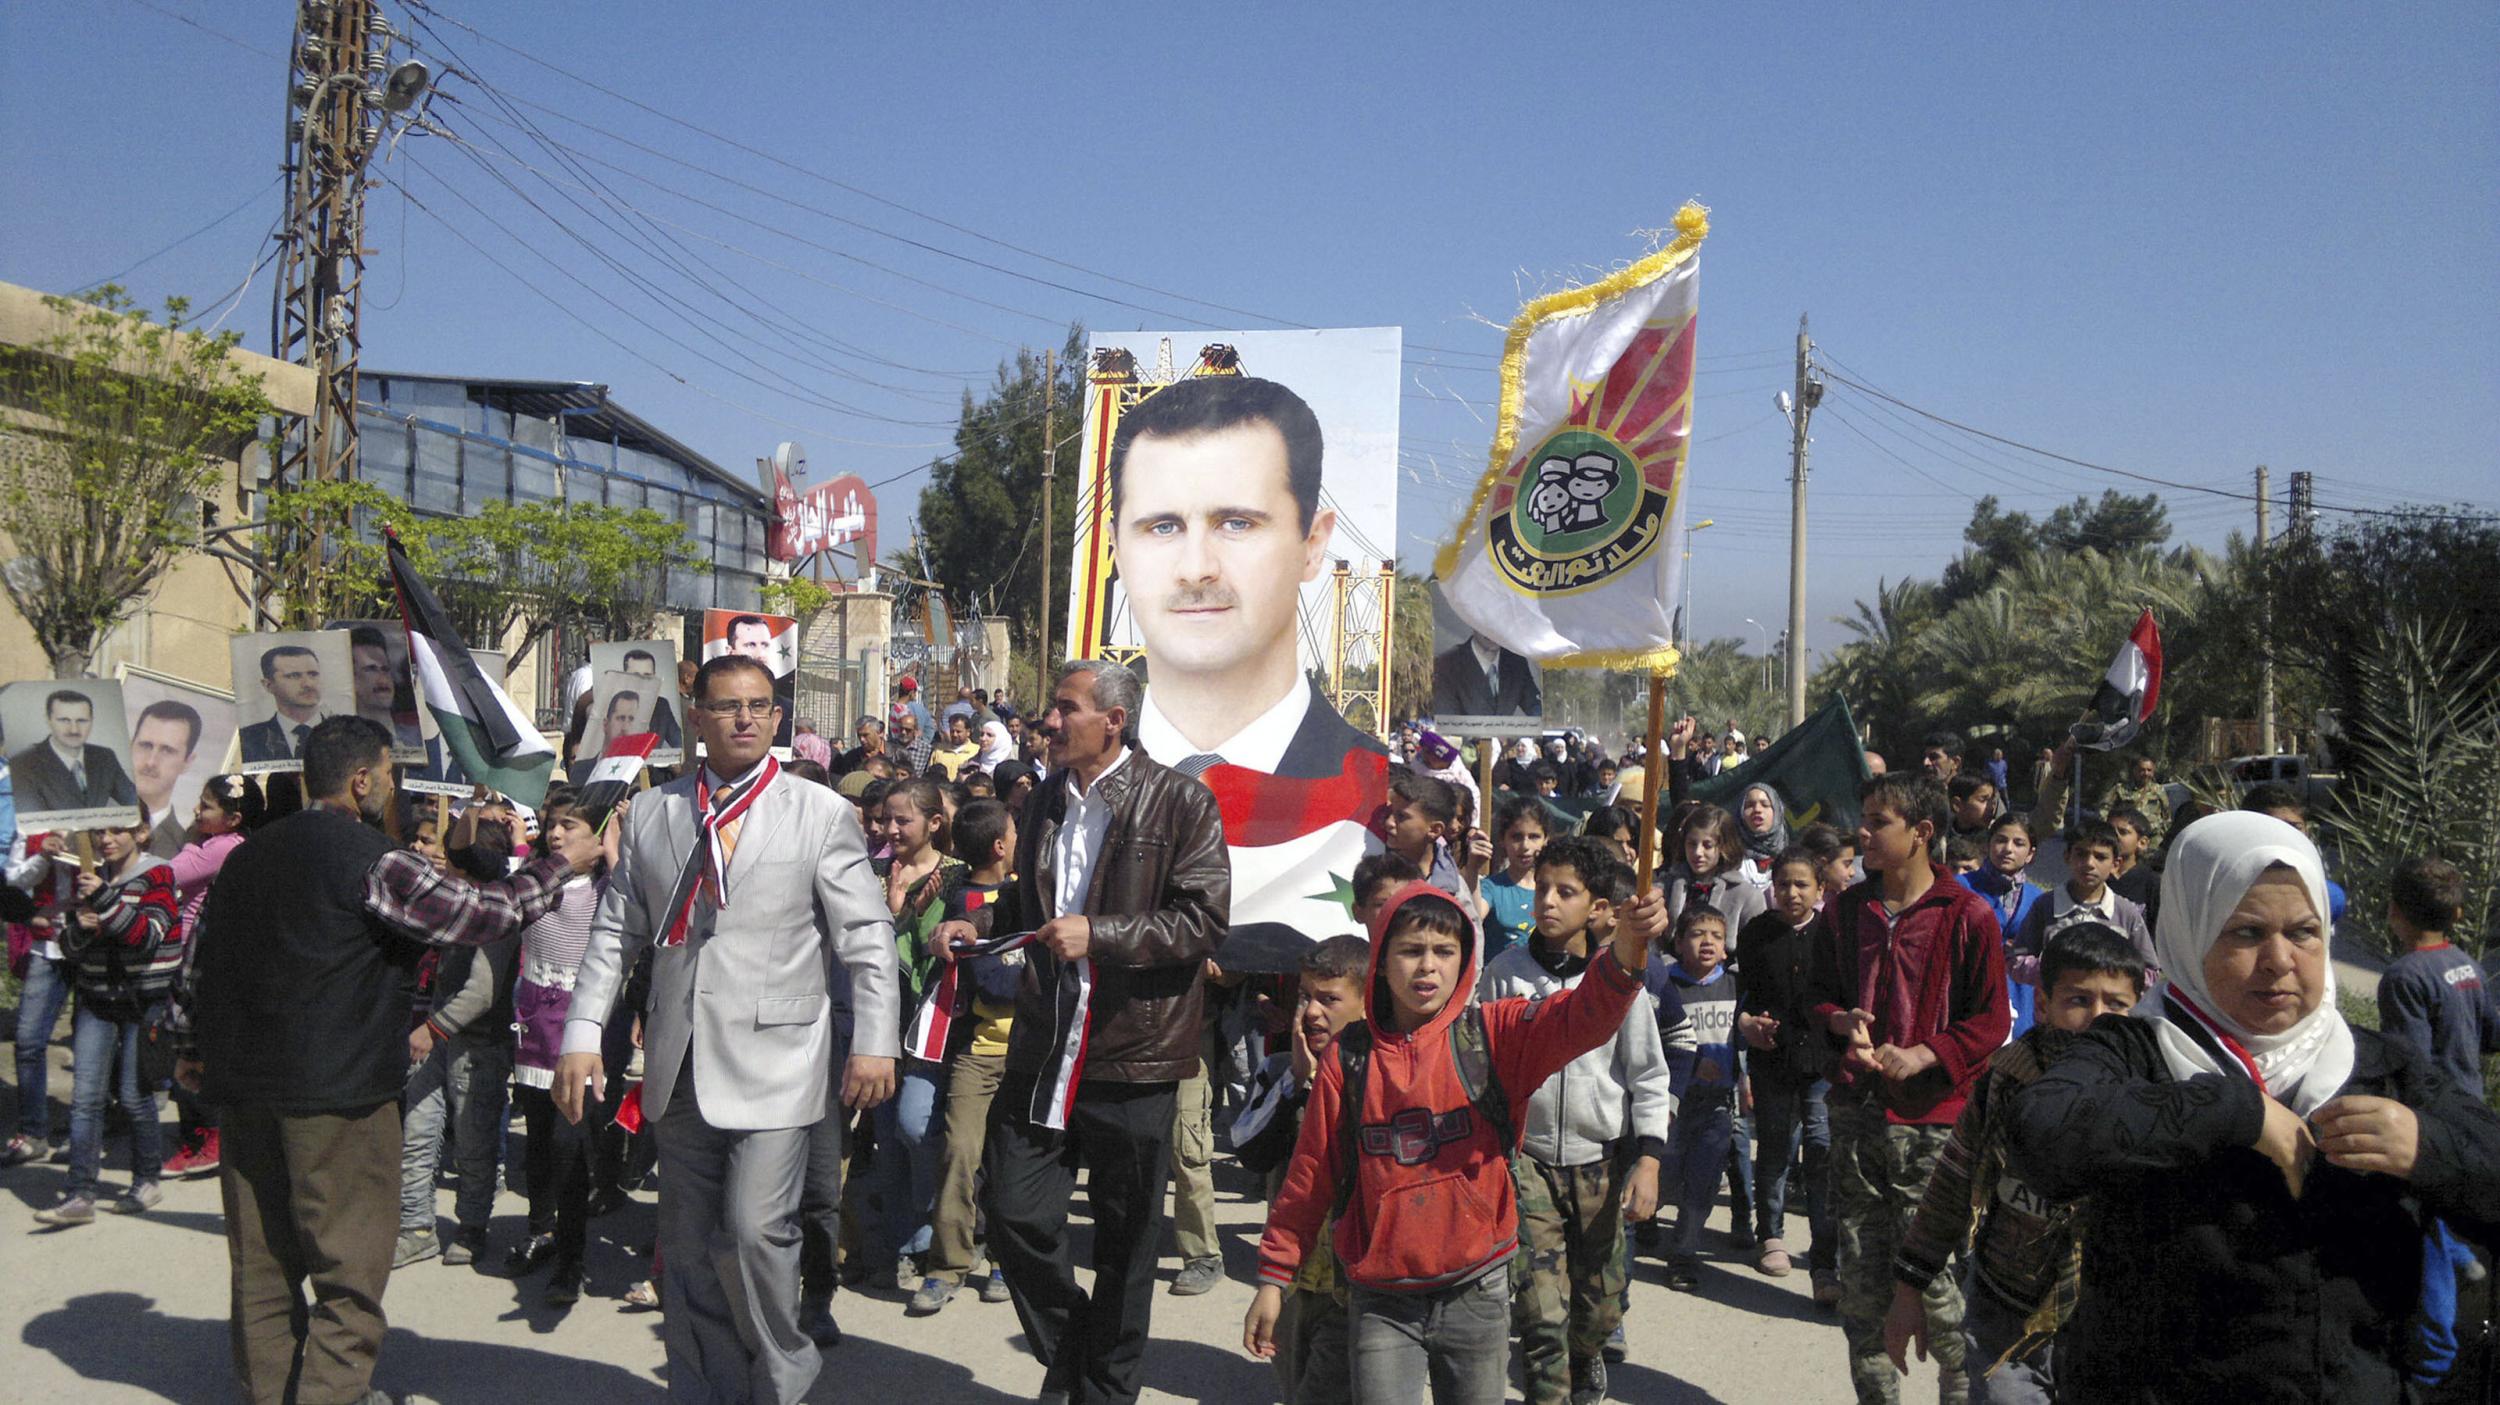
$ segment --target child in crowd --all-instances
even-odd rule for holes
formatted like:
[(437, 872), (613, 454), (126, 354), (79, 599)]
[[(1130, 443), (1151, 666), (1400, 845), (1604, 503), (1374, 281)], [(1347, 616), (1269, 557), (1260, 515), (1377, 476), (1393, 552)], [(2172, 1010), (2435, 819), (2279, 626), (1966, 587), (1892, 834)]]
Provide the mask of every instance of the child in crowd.
[(2096, 921), (2123, 932), (2146, 959), (2152, 979), (2159, 980), (2151, 933), (2140, 908), (2111, 890), (2108, 881), (2116, 869), (2118, 841), (2114, 828), (2104, 821), (2088, 821), (2069, 836), (2066, 848), (2068, 880), (2035, 903), (2007, 940), (2007, 978), (2010, 983), (2037, 984), (2038, 959), (2048, 940), (2064, 927), (2080, 921)]
[[(2124, 899), (2146, 909), (2159, 880), (2159, 871), (2148, 861), (2147, 846), (2151, 825), (2143, 812), (2130, 806), (2120, 806), (2105, 817), (2117, 839), (2116, 869), (2108, 885)], [(2147, 928), (2151, 926), (2148, 909)]]
[[(2482, 1059), (2500, 1051), (2500, 1011), (2478, 965), (2448, 938), (2460, 916), (2467, 887), (2461, 871), (2443, 860), (2418, 857), (2401, 862), (2391, 876), (2388, 924), (2395, 937), (2409, 948), (2382, 973), (2377, 993), (2381, 1033), (2420, 1052), (2456, 1085), (2483, 1097)], [(2458, 1362), (2459, 1275), (2477, 1271), (2477, 1256), (2445, 1220), (2433, 1222), (2426, 1238), (2421, 1312), (2415, 1329), (2414, 1378), (2426, 1391), (2444, 1384)]]
[[(1604, 1397), (1607, 1381), (1602, 1349), (1619, 1322), (1628, 1275), (1623, 1228), (1653, 1215), (1675, 1103), (1671, 1076), (1645, 994), (1612, 1039), (1580, 1055), (1533, 1093), (1512, 1167), (1524, 1253), (1514, 1261), (1515, 1305), (1527, 1398), (1534, 1405)], [(1631, 895), (1633, 872), (1597, 841), (1581, 836), (1546, 844), (1535, 865), (1536, 920), (1528, 938), (1489, 961), (1480, 989), (1483, 999), (1546, 998), (1579, 983)]]
[(1351, 879), (1352, 901), (1351, 916), (1364, 933), (1371, 930), (1375, 918), (1390, 896), (1407, 885), (1421, 880), (1422, 875), (1414, 864), (1398, 853), (1385, 852), (1369, 855), (1357, 863)]
[[(942, 1054), (944, 1102), (943, 1147), (923, 1277), (906, 1309), (910, 1316), (927, 1316), (942, 1310), (973, 1269), (976, 1246), (976, 1185), (984, 1152), (989, 1108), (1001, 1081), (1024, 959), (1022, 952), (1007, 952), (959, 962)], [(993, 900), (1009, 878), (1018, 835), (1015, 819), (997, 799), (976, 799), (962, 807), (955, 820), (956, 858), (965, 866), (963, 881), (943, 892), (944, 920), (968, 924), (976, 940), (992, 936)], [(1007, 1299), (1004, 1277), (994, 1266), (980, 1288), (983, 1302)]]
[(1455, 897), (1472, 919), (1481, 921), (1484, 913), (1478, 882), (1491, 862), (1490, 836), (1471, 834), (1464, 864), (1452, 853), (1451, 842), (1457, 835), (1458, 794), (1444, 781), (1411, 769), (1392, 767), (1389, 776), (1389, 801), (1382, 814), (1380, 834), (1386, 848), (1414, 865), (1434, 887)]
[(1966, 771), (1954, 776), (1948, 784), (1948, 798), (1951, 809), (1949, 837), (1970, 839), (1984, 845), (1991, 823), (1998, 812), (1999, 789), (1984, 773)]
[[(1985, 861), (1979, 868), (1960, 875), (1960, 881), (1987, 901), (2008, 941), (2021, 931), (2032, 910), (2045, 898), (2045, 891), (2027, 881), (2027, 869), (2035, 852), (2031, 818), (2018, 812), (2009, 812), (1998, 817), (1989, 827)], [(2031, 1027), (2035, 1017), (2035, 986), (2012, 977), (2009, 951), (2009, 986), (2014, 1034), (2018, 1037)]]
[[(932, 780), (897, 781), (885, 794), (881, 814), (891, 856), (875, 866), (883, 880), (898, 943), (901, 1011), (915, 1012), (933, 983), (938, 960), (932, 938), (938, 925), (945, 920), (948, 895), (965, 885), (966, 868), (945, 850), (945, 789)], [(895, 1264), (891, 1285), (884, 1284), (882, 1269), (875, 1270), (880, 1286), (908, 1287), (918, 1275), (918, 1260), (928, 1252), (939, 1171), (938, 1115), (945, 1079), (945, 1065), (907, 1057), (902, 1063), (895, 1096), (875, 1108), (877, 1194), (883, 1208), (883, 1238)]]
[[(1243, 1167), (1270, 1181), (1272, 1199), (1299, 1138), (1301, 1124), (1320, 1061), (1333, 1059), (1334, 1040), (1363, 1014), (1363, 976), (1371, 956), (1368, 940), (1349, 932), (1317, 944), (1302, 960), (1291, 1027), (1292, 1049), (1271, 1055), (1254, 1077), (1249, 1099), (1230, 1129), (1230, 1140)], [(1314, 1240), (1285, 1294), (1275, 1328), (1275, 1361), (1285, 1405), (1344, 1405), (1351, 1400), (1352, 1374), (1345, 1327), (1350, 1298), (1327, 1238), (1334, 1230), (1333, 1218)], [(1403, 863), (1393, 855), (1373, 856)]]
[[(1832, 1079), (1830, 1180), (1840, 1234), (1841, 1313), (1852, 1383), (1861, 1402), (1896, 1402), (1898, 1383), (1882, 1346), (1893, 1256), (1972, 1082), (2009, 1034), (2003, 939), (1986, 902), (1943, 872), (1934, 855), (1949, 816), (1943, 788), (1930, 777), (1906, 775), (1878, 776), (1863, 790), (1858, 840), (1870, 878), (1841, 893), (1826, 909), (1832, 936), (1817, 947), (1809, 981), (1813, 1020), (1841, 1054)], [(1961, 1302), (1948, 1279), (1922, 1299), (1947, 1398), (1962, 1399)]]
[(1855, 835), (1827, 823), (1818, 822), (1807, 826), (1798, 834), (1798, 846), (1815, 855), (1823, 871), (1823, 901), (1827, 904), (1862, 879)]
[[(257, 781), (241, 774), (220, 774), (206, 781), (196, 803), (191, 838), (169, 862), (179, 905), (178, 937), (183, 947), (186, 973), (196, 959), (192, 939), (208, 890), (228, 857), (243, 842), (244, 832), (258, 823), (265, 804)], [(164, 1176), (192, 1178), (218, 1169), (221, 1159), (219, 1132), (213, 1111), (177, 1082), (169, 1088), (178, 1114), (179, 1138), (177, 1150), (163, 1165)], [(178, 993), (175, 1010), (182, 1034), (188, 1036), (188, 1006)]]
[(1549, 838), (1548, 817), (1534, 798), (1506, 794), (1495, 804), (1492, 829), (1500, 864), (1480, 885), (1484, 901), (1484, 958), (1488, 972), (1493, 961), (1527, 935), (1535, 924), (1537, 861)]
[(1970, 835), (1955, 834), (1946, 841), (1946, 866), (1951, 873), (1958, 878), (1974, 873), (1985, 864), (1985, 849), (1981, 840)]
[(1450, 895), (1419, 884), (1395, 896), (1379, 917), (1366, 984), (1366, 1026), (1338, 1038), (1333, 1057), (1321, 1063), (1285, 1186), (1272, 1207), (1260, 1249), (1260, 1287), (1245, 1319), (1244, 1344), (1253, 1356), (1271, 1358), (1284, 1295), (1333, 1213), (1331, 1245), (1351, 1286), (1348, 1331), (1355, 1400), (1411, 1400), (1425, 1378), (1443, 1402), (1499, 1400), (1508, 1374), (1509, 1264), (1519, 1247), (1515, 1191), (1507, 1166), (1530, 1094), (1573, 1059), (1613, 1037), (1638, 996), (1649, 943), (1664, 928), (1664, 905), (1655, 895), (1629, 904), (1608, 953), (1593, 959), (1582, 982), (1538, 1003), (1514, 998), (1471, 1005), (1477, 925)]
[(1685, 819), (1682, 832), (1681, 860), (1670, 873), (1666, 886), (1668, 909), (1678, 919), (1693, 902), (1708, 904), (1723, 918), (1723, 938), (1741, 932), (1744, 925), (1766, 908), (1763, 890), (1740, 874), (1745, 853), (1744, 836), (1735, 817), (1716, 805), (1701, 804)]
[(1817, 1305), (1837, 1303), (1836, 1232), (1831, 1219), (1826, 1170), (1830, 1142), (1823, 1046), (1809, 1023), (1808, 980), (1814, 948), (1830, 937), (1820, 913), (1824, 895), (1823, 869), (1812, 852), (1799, 845), (1786, 850), (1772, 863), (1771, 909), (1752, 921), (1740, 938), (1747, 954), (1738, 976), (1738, 1029), (1744, 1040), (1757, 1130), (1754, 1213), (1760, 1246), (1757, 1268), (1768, 1276), (1785, 1276), (1793, 1263), (1784, 1241), (1787, 1201), (1793, 1171), (1807, 1206), (1810, 1240), (1807, 1258)]
[(67, 1184), (55, 1203), (33, 1214), (39, 1225), (70, 1226), (93, 1223), (100, 1186), (108, 1102), (117, 1100), (128, 1122), (131, 1151), (130, 1187), (110, 1208), (123, 1214), (154, 1210), (161, 1200), (162, 1137), (155, 1089), (142, 1083), (139, 1044), (150, 1012), (169, 995), (181, 962), (178, 898), (170, 867), (145, 849), (151, 829), (143, 824), (91, 831), (96, 864), (73, 881), (77, 900), (59, 929), (60, 944), (77, 999), (73, 1035), (74, 1069)]
[(1786, 807), (1772, 786), (1762, 781), (1747, 785), (1740, 796), (1737, 813), (1742, 849), (1739, 871), (1747, 881), (1766, 892), (1771, 882), (1770, 863), (1789, 845), (1790, 835)]
[(1991, 1058), (1942, 1147), (1913, 1221), (1894, 1254), (1892, 1303), (1884, 1322), (1884, 1346), (1896, 1369), (1906, 1372), (1906, 1344), (1916, 1340), (1923, 1359), (1933, 1347), (1925, 1298), (1953, 1255), (1965, 1254), (1963, 1325), (1969, 1340), (1962, 1367), (1972, 1401), (2045, 1402), (2056, 1399), (2052, 1352), (2057, 1330), (2073, 1310), (2080, 1294), (2082, 1227), (2077, 1205), (2050, 1202), (2008, 1169), (2009, 1113), (2014, 1094), (2058, 1059), (2073, 1039), (2102, 1015), (2126, 1013), (2141, 999), (2146, 981), (2146, 963), (2122, 932), (2088, 920), (2061, 928), (2040, 959), (2040, 1023)]
[[(1650, 984), (1673, 994), (1691, 1022), (1697, 1045), (1693, 1062), (1677, 1067), (1673, 1090), (1678, 1111), (1668, 1149), (1678, 1213), (1667, 1278), (1669, 1288), (1687, 1292), (1697, 1289), (1700, 1237), (1730, 1149), (1745, 1068), (1735, 1034), (1739, 987), (1725, 966), (1727, 925), (1717, 909), (1695, 902), (1675, 922), (1671, 962), (1651, 968)], [(1732, 1220), (1744, 1222), (1750, 1207), (1741, 1199), (1734, 1204)]]
[[(569, 858), (586, 852), (600, 856), (590, 875), (569, 878), (557, 907), (521, 931), (512, 1016), (518, 1038), (514, 1061), (514, 1100), (523, 1112), (529, 1209), (527, 1237), (508, 1252), (504, 1265), (507, 1276), (519, 1278), (552, 1259), (554, 1265), (543, 1299), (548, 1307), (566, 1307), (577, 1301), (582, 1290), (591, 1186), (591, 1139), (613, 1114), (613, 1107), (592, 1106), (577, 1124), (558, 1113), (551, 1089), (578, 972), (623, 829), (619, 824), (594, 833), (581, 814), (570, 786), (551, 788), (540, 810), (542, 831), (553, 849)], [(476, 826), (479, 842), (457, 852), (485, 849), (490, 821)]]
[(1638, 820), (1636, 812), (1630, 807), (1611, 804), (1593, 809), (1582, 822), (1582, 834), (1607, 846), (1624, 865), (1637, 866), (1637, 846)]

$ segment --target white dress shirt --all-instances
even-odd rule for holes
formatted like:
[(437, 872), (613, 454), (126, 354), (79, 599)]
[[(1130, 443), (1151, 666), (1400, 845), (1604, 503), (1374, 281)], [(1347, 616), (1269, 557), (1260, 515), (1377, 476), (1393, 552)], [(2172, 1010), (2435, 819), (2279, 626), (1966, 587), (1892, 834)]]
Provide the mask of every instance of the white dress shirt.
[(1051, 916), (1055, 917), (1082, 912), (1092, 874), (1105, 840), (1110, 820), (1110, 804), (1102, 795), (1102, 782), (1126, 764), (1131, 753), (1126, 747), (1095, 779), (1092, 785), (1080, 790), (1072, 774), (1064, 783), (1068, 790), (1067, 810), (1053, 839), (1054, 885)]
[(1281, 763), (1310, 708), (1311, 688), (1299, 675), (1287, 693), (1229, 737), (1211, 746), (1195, 745), (1158, 709), (1152, 687), (1147, 688), (1141, 704), (1138, 728), (1140, 743), (1147, 754), (1170, 766), (1193, 754), (1216, 754), (1229, 764), (1272, 774)]

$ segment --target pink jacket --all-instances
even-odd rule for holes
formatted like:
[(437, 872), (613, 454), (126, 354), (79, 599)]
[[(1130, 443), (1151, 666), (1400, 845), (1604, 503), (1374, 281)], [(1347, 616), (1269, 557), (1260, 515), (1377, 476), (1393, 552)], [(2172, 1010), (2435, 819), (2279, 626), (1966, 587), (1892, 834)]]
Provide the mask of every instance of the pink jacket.
[(188, 843), (169, 861), (179, 905), (178, 932), (180, 940), (188, 942), (213, 881), (232, 852), (245, 841), (241, 833), (226, 833)]

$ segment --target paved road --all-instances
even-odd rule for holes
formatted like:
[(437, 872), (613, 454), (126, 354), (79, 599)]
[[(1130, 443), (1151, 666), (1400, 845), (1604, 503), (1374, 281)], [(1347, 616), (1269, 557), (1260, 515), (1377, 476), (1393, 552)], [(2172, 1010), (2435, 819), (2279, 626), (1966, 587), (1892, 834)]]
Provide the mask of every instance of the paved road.
[[(0, 1395), (101, 1405), (148, 1401), (213, 1402), (233, 1399), (225, 1332), (226, 1262), (215, 1179), (169, 1184), (162, 1208), (141, 1218), (103, 1216), (91, 1227), (40, 1231), (29, 1216), (56, 1193), (66, 1168), (38, 1164), (0, 1172)], [(538, 1278), (517, 1283), (429, 1260), (396, 1273), (385, 1303), (391, 1325), (377, 1384), (456, 1405), (549, 1401), (620, 1405), (663, 1397), (657, 1315), (619, 1311), (617, 1295), (644, 1270), (640, 1251), (653, 1232), (653, 1195), (594, 1224), (589, 1295), (567, 1313), (540, 1307)], [(1615, 1369), (1613, 1399), (1659, 1405), (1709, 1401), (1847, 1402), (1838, 1327), (1809, 1301), (1804, 1273), (1769, 1280), (1734, 1262), (1708, 1266), (1700, 1295), (1671, 1294), (1646, 1261), (1633, 1288), (1630, 1362)], [(835, 1307), (846, 1334), (811, 1400), (920, 1405), (1029, 1400), (1041, 1373), (1024, 1353), (1011, 1308), (963, 1295), (935, 1319), (906, 1319), (900, 1295), (843, 1292)], [(1271, 1369), (1244, 1356), (1237, 1343), (1262, 1208), (1229, 1176), (1219, 1181), (1219, 1211), (1231, 1281), (1199, 1299), (1158, 1298), (1147, 1365), (1148, 1401), (1266, 1402), (1276, 1399)], [(497, 1203), (495, 1258), (520, 1229), (521, 1198), (506, 1192)], [(127, 1183), (117, 1154), (105, 1174), (108, 1193)], [(1928, 1398), (1932, 1385), (1908, 1382), (1906, 1399)]]

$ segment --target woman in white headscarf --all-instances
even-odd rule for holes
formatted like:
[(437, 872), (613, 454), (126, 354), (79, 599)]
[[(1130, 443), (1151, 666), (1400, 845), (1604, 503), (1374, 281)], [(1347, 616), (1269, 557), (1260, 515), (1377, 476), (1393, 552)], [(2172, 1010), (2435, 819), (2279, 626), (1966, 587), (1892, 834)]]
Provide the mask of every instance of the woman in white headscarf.
[(980, 731), (980, 748), (975, 762), (976, 768), (985, 773), (993, 773), (999, 763), (1017, 757), (1018, 751), (1004, 722), (993, 719), (982, 724)]
[(2027, 1184), (2052, 1200), (2085, 1198), (2083, 1298), (2058, 1338), (2056, 1370), (2061, 1397), (2116, 1402), (2163, 1400), (2392, 1401), (2414, 1398), (2411, 1319), (2423, 1295), (2424, 1238), (2434, 1215), (2467, 1240), (2489, 1246), (2500, 1236), (2500, 1117), (2446, 1081), (2425, 1055), (2346, 1022), (2337, 1009), (2324, 876), (2315, 848), (2296, 828), (2267, 816), (2236, 811), (2199, 819), (2172, 847), (2155, 941), (2164, 978), (2129, 1017), (2104, 1017), (2015, 1101), (2012, 1163)]

